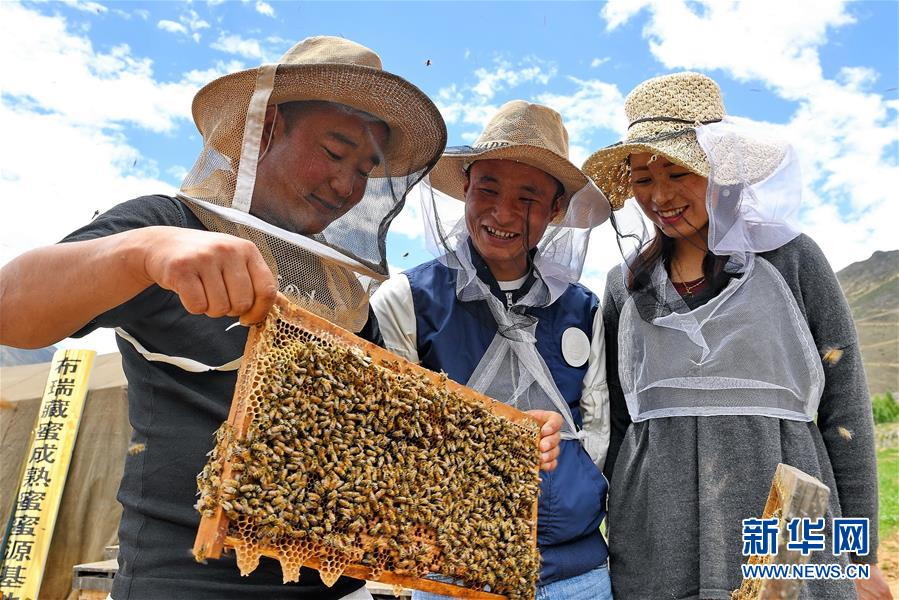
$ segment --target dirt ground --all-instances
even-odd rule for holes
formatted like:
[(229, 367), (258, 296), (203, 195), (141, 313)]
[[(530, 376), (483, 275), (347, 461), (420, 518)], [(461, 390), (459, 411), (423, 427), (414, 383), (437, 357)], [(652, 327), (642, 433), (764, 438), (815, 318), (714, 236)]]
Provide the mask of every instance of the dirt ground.
[[(895, 459), (887, 460), (885, 451), (899, 447), (899, 422), (876, 425), (876, 433), (879, 458), (879, 465), (881, 493), (881, 512), (887, 504), (894, 505), (896, 501), (889, 496), (895, 493), (896, 483), (889, 478), (894, 477), (895, 469)], [(889, 583), (894, 599), (899, 600), (899, 532), (895, 531), (890, 537), (881, 539), (878, 551), (879, 565)], [(895, 512), (894, 509), (887, 509), (888, 512)], [(885, 492), (885, 487), (889, 489)]]
[(899, 532), (890, 538), (881, 541), (879, 547), (878, 555), (880, 567), (889, 583), (892, 594), (894, 598), (899, 599)]

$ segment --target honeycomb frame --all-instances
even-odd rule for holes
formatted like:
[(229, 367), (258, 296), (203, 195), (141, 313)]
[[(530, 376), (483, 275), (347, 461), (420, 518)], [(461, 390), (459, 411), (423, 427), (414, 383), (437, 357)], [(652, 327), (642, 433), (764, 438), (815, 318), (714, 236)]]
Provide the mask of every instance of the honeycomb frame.
[[(425, 572), (440, 572), (442, 553), (438, 538), (443, 542), (447, 536), (433, 527), (418, 525), (399, 530), (388, 522), (378, 529), (368, 522), (363, 531), (355, 534), (356, 546), (336, 549), (285, 535), (261, 537), (259, 525), (241, 516), (236, 520), (228, 517), (237, 490), (249, 487), (238, 483), (245, 465), (233, 448), (242, 448), (245, 456), (253, 444), (254, 419), (259, 420), (257, 398), (266, 393), (264, 370), (271, 367), (268, 357), (275, 354), (278, 337), (285, 327), (311, 340), (312, 345), (342, 349), (345, 361), (359, 359), (401, 377), (415, 378), (466, 402), (466, 407), (497, 418), (529, 443), (526, 465), (537, 485), (525, 488), (533, 494), (519, 500), (525, 518), (515, 519), (518, 535), (513, 539), (521, 543), (523, 527), (527, 528), (526, 564), (535, 556), (539, 570), (539, 556), (536, 545), (537, 493), (539, 486), (539, 424), (529, 415), (482, 395), (439, 374), (409, 362), (293, 304), (280, 294), (264, 323), (251, 327), (227, 423), (218, 431), (216, 448), (205, 471), (207, 496), (195, 542), (194, 555), (199, 562), (220, 557), (223, 550), (230, 549), (235, 552), (242, 574), (248, 574), (255, 569), (262, 555), (277, 559), (281, 564), (285, 582), (298, 580), (301, 565), (319, 570), (325, 583), (330, 585), (342, 575), (458, 597), (473, 598), (506, 598), (503, 594), (483, 591), (484, 586), (478, 575), (480, 564), (468, 572), (456, 562), (452, 572), (443, 574), (477, 587), (425, 579)], [(507, 595), (516, 598), (532, 598), (536, 575), (531, 567), (528, 583), (521, 577), (521, 588)], [(465, 515), (464, 531), (480, 533), (497, 525), (481, 524)], [(404, 551), (411, 559), (398, 567), (394, 550), (401, 545), (412, 550)], [(485, 562), (492, 558), (481, 551), (476, 556)], [(506, 566), (511, 562), (509, 555), (504, 553)], [(372, 564), (372, 557), (384, 556)], [(428, 569), (420, 569), (421, 564), (429, 564)], [(393, 460), (403, 460), (401, 454)]]

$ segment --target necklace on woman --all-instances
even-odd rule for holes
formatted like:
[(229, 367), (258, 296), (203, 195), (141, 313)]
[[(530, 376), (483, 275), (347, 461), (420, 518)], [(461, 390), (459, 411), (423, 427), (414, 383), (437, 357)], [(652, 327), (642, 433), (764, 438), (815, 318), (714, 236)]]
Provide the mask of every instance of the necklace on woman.
[(687, 282), (681, 273), (676, 263), (672, 261), (672, 266), (679, 279), (681, 279), (680, 283), (683, 287), (687, 296), (692, 297), (694, 291), (703, 284), (705, 280), (705, 275), (699, 279), (692, 282)]

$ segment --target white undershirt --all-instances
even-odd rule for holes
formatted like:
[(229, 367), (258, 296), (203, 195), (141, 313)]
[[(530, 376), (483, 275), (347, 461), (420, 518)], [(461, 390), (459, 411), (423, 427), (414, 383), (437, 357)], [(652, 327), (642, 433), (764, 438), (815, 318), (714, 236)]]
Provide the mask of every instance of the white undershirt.
[(528, 276), (526, 275), (518, 279), (510, 281), (497, 281), (498, 284), (501, 291), (505, 293), (506, 309), (509, 310), (513, 304), (513, 292), (521, 288)]
[(525, 282), (528, 276), (526, 275), (521, 278), (509, 281), (497, 281), (498, 284), (501, 291), (514, 291), (519, 289)]

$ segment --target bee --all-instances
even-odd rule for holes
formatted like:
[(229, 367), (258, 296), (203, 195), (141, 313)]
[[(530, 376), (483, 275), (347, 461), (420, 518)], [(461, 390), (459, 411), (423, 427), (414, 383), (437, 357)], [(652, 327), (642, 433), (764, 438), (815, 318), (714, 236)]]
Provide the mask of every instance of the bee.
[(843, 352), (841, 349), (834, 347), (829, 347), (825, 352), (822, 358), (824, 362), (830, 365), (835, 365), (842, 358)]
[(138, 455), (146, 450), (146, 445), (142, 443), (134, 443), (129, 446), (127, 451), (129, 455), (134, 456)]
[[(495, 441), (507, 438), (526, 440), (529, 434), (524, 426), (514, 425), (515, 434), (483, 408), (470, 406), (456, 394), (436, 384), (448, 382), (445, 373), (431, 379), (406, 371), (390, 360), (379, 364), (358, 349), (311, 341), (309, 337), (285, 326), (272, 350), (273, 357), (257, 381), (250, 430), (241, 446), (221, 427), (221, 455), (229, 458), (234, 475), (223, 482), (241, 493), (234, 499), (223, 498), (242, 520), (238, 528), (250, 549), (266, 545), (284, 553), (322, 543), (329, 549), (314, 551), (339, 573), (345, 563), (369, 564), (372, 577), (385, 568), (418, 576), (441, 564), (471, 564), (490, 549), (493, 563), (475, 576), (457, 573), (476, 587), (489, 583), (494, 590), (516, 598), (528, 595), (540, 564), (525, 551), (514, 550), (516, 544), (530, 544), (532, 502), (538, 488), (537, 472), (527, 466), (538, 457), (535, 443)], [(201, 511), (221, 504), (215, 494), (197, 504)], [(201, 491), (218, 477), (212, 469), (200, 478)]]

